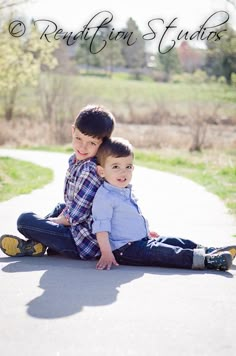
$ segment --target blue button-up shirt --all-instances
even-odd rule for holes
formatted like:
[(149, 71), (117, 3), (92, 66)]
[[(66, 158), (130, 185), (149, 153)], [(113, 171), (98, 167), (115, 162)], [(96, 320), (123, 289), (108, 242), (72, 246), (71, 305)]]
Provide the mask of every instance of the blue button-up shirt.
[(71, 231), (80, 256), (83, 259), (90, 259), (100, 254), (100, 252), (96, 237), (92, 232), (92, 203), (96, 192), (102, 182), (101, 178), (97, 175), (96, 166), (96, 159), (94, 158), (80, 161), (76, 161), (75, 155), (72, 155), (69, 160), (69, 167), (66, 174), (64, 189), (64, 198), (66, 206), (63, 212), (63, 214), (69, 222)]
[(93, 201), (92, 213), (93, 221), (92, 229), (93, 233), (102, 232), (109, 232), (109, 239), (112, 250), (114, 250), (132, 241), (136, 241), (148, 236), (148, 224), (146, 220), (143, 216), (137, 203), (137, 200), (132, 192), (131, 185), (125, 188), (118, 188), (106, 182), (104, 182), (97, 192)]

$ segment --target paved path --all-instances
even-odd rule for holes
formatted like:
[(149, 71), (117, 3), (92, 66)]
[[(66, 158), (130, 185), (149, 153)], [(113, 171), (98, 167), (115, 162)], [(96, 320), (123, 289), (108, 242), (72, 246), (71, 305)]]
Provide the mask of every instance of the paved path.
[[(86, 262), (56, 257), (28, 258), (9, 258), (0, 253), (0, 335), (1, 355), (6, 356), (20, 355), (25, 356), (39, 355), (54, 356), (130, 356), (211, 355), (234, 356), (236, 351), (236, 308), (235, 293), (236, 289), (235, 266), (228, 272), (215, 272), (121, 266), (110, 271), (95, 271), (95, 262)], [(152, 228), (162, 234), (187, 237), (207, 245), (222, 245), (235, 242), (236, 224), (219, 199), (191, 181), (169, 174), (136, 167), (133, 183)], [(27, 160), (53, 168), (55, 175), (54, 182), (28, 195), (20, 196), (0, 204), (0, 233), (16, 233), (15, 223), (18, 215), (25, 210), (32, 210), (44, 215), (58, 202), (62, 200), (62, 189), (68, 155), (40, 152), (0, 150), (0, 155), (6, 155)]]

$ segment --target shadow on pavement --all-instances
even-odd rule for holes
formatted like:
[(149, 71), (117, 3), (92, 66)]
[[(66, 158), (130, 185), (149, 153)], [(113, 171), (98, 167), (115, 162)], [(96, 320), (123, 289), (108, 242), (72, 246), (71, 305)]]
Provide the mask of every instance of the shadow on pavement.
[(90, 306), (94, 307), (103, 305), (107, 305), (115, 302), (119, 293), (119, 287), (124, 284), (144, 276), (144, 274), (154, 274), (158, 276), (164, 275), (169, 276), (177, 275), (182, 276), (193, 275), (213, 274), (230, 279), (234, 276), (229, 272), (223, 272), (207, 270), (201, 271), (147, 267), (120, 266), (109, 271), (100, 271), (95, 269), (96, 261), (84, 261), (69, 259), (60, 256), (54, 257), (32, 258), (33, 257), (20, 258), (0, 258), (0, 262), (11, 262), (2, 268), (3, 272), (9, 273), (45, 271), (40, 280), (39, 287), (44, 291), (41, 295), (27, 303), (27, 313), (31, 316), (37, 318), (49, 319), (65, 317), (82, 311), (83, 307)]

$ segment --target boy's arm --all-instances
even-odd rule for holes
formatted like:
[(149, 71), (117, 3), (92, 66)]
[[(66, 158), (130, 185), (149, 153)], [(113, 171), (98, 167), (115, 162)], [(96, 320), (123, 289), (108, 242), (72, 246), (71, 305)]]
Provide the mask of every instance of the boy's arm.
[(102, 185), (98, 190), (93, 201), (92, 211), (93, 223), (92, 230), (96, 235), (99, 247), (101, 252), (101, 256), (96, 266), (97, 269), (110, 269), (113, 264), (119, 266), (112, 252), (109, 239), (109, 234), (111, 231), (111, 224), (113, 212), (113, 207), (112, 200), (108, 192), (104, 190)]
[(92, 203), (97, 190), (100, 185), (100, 180), (97, 175), (96, 171), (92, 169), (88, 169), (83, 171), (77, 178), (76, 187), (75, 186), (76, 193), (72, 201), (66, 204), (66, 206), (62, 213), (64, 217), (69, 225), (75, 225), (80, 223), (86, 220), (90, 216)]
[(157, 232), (151, 231), (149, 231), (149, 237), (152, 238), (156, 238), (160, 236)]
[(97, 233), (96, 234), (97, 239), (101, 252), (101, 256), (96, 266), (97, 269), (105, 269), (110, 270), (110, 269), (113, 263), (116, 267), (117, 266), (119, 265), (116, 260), (112, 252), (111, 247), (109, 241), (109, 237), (108, 232), (99, 232)]

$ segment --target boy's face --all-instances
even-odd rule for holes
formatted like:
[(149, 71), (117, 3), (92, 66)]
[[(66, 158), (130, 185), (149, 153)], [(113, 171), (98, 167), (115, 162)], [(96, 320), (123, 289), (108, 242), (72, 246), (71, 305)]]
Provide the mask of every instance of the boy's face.
[(73, 126), (72, 127), (72, 146), (76, 156), (77, 161), (78, 160), (84, 160), (96, 156), (97, 151), (102, 142), (102, 139), (92, 137), (84, 134), (80, 132), (81, 131)]
[(104, 166), (98, 166), (98, 173), (101, 177), (105, 178), (106, 181), (112, 185), (117, 187), (122, 188), (126, 187), (130, 182), (132, 178), (132, 173), (134, 168), (133, 163), (133, 158), (132, 156), (122, 157), (114, 157), (110, 156), (106, 158), (106, 160)]

